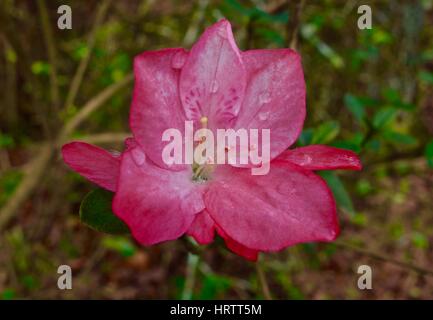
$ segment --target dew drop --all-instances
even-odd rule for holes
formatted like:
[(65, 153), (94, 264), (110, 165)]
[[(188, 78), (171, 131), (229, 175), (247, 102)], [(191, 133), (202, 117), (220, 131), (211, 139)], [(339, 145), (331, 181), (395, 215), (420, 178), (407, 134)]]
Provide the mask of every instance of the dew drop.
[(302, 162), (301, 160), (301, 165), (306, 165), (311, 163), (312, 161), (312, 157), (308, 155), (305, 154), (303, 157)]
[(210, 90), (211, 93), (216, 93), (218, 91), (219, 87), (217, 80), (214, 80), (211, 85)]
[(120, 152), (116, 150), (109, 150), (109, 151), (113, 157), (118, 158), (121, 156), (121, 152)]
[(270, 112), (268, 111), (266, 112), (260, 112), (258, 115), (259, 119), (263, 121), (267, 120), (269, 118)]
[(267, 91), (263, 92), (259, 95), (259, 100), (260, 104), (265, 104), (270, 102), (271, 98), (270, 93)]
[(145, 155), (143, 151), (138, 147), (136, 147), (131, 151), (132, 155), (132, 157), (134, 161), (137, 166), (142, 166), (145, 162)]
[(178, 51), (173, 57), (171, 62), (172, 68), (176, 69), (180, 69), (184, 66), (186, 59), (187, 55), (188, 54), (183, 51)]

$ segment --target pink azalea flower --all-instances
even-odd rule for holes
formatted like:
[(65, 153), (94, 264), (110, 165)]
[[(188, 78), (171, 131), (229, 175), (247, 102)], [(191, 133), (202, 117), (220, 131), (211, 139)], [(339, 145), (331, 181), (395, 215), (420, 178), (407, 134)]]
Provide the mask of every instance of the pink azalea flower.
[[(331, 191), (323, 180), (313, 170), (346, 169), (360, 170), (361, 166), (359, 159), (353, 152), (326, 146), (314, 145), (288, 150), (298, 137), (302, 129), (306, 111), (305, 106), (306, 90), (300, 56), (291, 49), (276, 49), (240, 51), (235, 43), (229, 22), (222, 20), (207, 29), (190, 51), (176, 48), (145, 52), (136, 57), (134, 62), (135, 84), (130, 116), (130, 124), (134, 138), (126, 140), (126, 149), (119, 157), (95, 146), (80, 142), (67, 143), (62, 150), (64, 160), (71, 168), (98, 185), (115, 193), (112, 206), (114, 213), (128, 225), (134, 238), (143, 245), (150, 245), (178, 238), (185, 234), (192, 236), (199, 244), (212, 243), (216, 232), (224, 239), (229, 249), (253, 262), (260, 251), (277, 251), (297, 243), (334, 240), (339, 232), (335, 203)], [(227, 164), (209, 166), (205, 178), (199, 181), (192, 178), (195, 173), (191, 165), (166, 165), (161, 156), (165, 144), (161, 142), (162, 133), (169, 128), (176, 128), (183, 132), (185, 119), (197, 122), (207, 116), (209, 129), (226, 128), (271, 129), (270, 151), (271, 159), (269, 174), (252, 176), (250, 169)]]

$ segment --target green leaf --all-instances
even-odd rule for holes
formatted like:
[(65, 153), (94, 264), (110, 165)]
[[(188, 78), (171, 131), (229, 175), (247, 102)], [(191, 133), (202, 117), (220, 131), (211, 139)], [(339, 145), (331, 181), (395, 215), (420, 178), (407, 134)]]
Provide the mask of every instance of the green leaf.
[(242, 5), (239, 1), (235, 0), (225, 0), (224, 2), (237, 11), (242, 15), (250, 17), (252, 14), (252, 10), (249, 8)]
[(355, 151), (353, 152), (359, 153), (361, 150), (359, 143), (355, 143), (351, 141), (343, 140), (339, 140), (341, 141), (336, 141), (331, 144), (331, 146), (333, 146), (337, 148), (345, 149)]
[(299, 137), (298, 142), (300, 146), (310, 145), (313, 137), (314, 131), (312, 128), (307, 128), (309, 129), (304, 129), (301, 133)]
[(365, 117), (365, 111), (363, 102), (355, 96), (350, 94), (346, 94), (344, 98), (344, 101), (346, 106), (349, 110), (359, 122), (362, 122)]
[(433, 73), (426, 71), (421, 71), (418, 75), (419, 79), (427, 84), (433, 85)]
[(414, 232), (412, 235), (412, 243), (418, 248), (423, 249), (427, 249), (429, 245), (429, 242), (427, 237), (423, 234), (419, 232)]
[(404, 144), (409, 145), (417, 143), (417, 139), (410, 135), (393, 131), (386, 131), (383, 135), (384, 138), (388, 141), (397, 144)]
[(8, 48), (6, 51), (6, 60), (11, 63), (14, 64), (17, 62), (17, 55), (15, 51), (11, 48)]
[(386, 88), (382, 90), (382, 95), (385, 99), (387, 102), (392, 103), (400, 102), (401, 100), (400, 95), (398, 91), (392, 88)]
[(330, 171), (323, 171), (319, 173), (326, 181), (333, 193), (336, 200), (337, 204), (352, 216), (356, 213), (350, 196), (340, 178), (334, 173)]
[(4, 134), (0, 132), (0, 148), (7, 148), (14, 147), (15, 143), (14, 142), (14, 138), (11, 136), (7, 134)]
[(372, 139), (368, 141), (365, 146), (366, 148), (372, 151), (377, 152), (380, 150), (381, 145), (382, 145), (380, 140), (376, 139)]
[(16, 294), (14, 289), (7, 288), (9, 289), (6, 289), (2, 292), (0, 297), (1, 297), (2, 300), (11, 300), (15, 298)]
[(427, 162), (429, 166), (429, 167), (433, 169), (433, 140), (427, 144), (425, 148), (425, 155)]
[(333, 121), (329, 121), (324, 123), (317, 128), (314, 132), (312, 140), (312, 144), (326, 144), (334, 140), (334, 138), (338, 135), (340, 128), (340, 126), (338, 122)]
[(285, 41), (284, 37), (278, 32), (269, 28), (257, 28), (255, 31), (256, 33), (265, 39), (280, 46), (283, 46)]
[(102, 189), (96, 189), (87, 194), (83, 200), (80, 207), (80, 217), (81, 221), (90, 227), (100, 232), (112, 234), (119, 234), (128, 233), (129, 230), (125, 223), (115, 216), (111, 208), (113, 193)]
[(307, 23), (302, 26), (300, 32), (303, 38), (304, 38), (314, 46), (315, 46), (319, 53), (325, 57), (335, 68), (340, 69), (344, 67), (345, 63), (342, 57), (331, 47), (326, 43), (322, 41), (322, 40), (317, 34), (318, 27), (311, 23)]
[(14, 193), (16, 189), (22, 180), (23, 176), (23, 172), (16, 170), (8, 170), (0, 176), (0, 207), (2, 207), (13, 193)]
[(51, 69), (51, 65), (46, 62), (42, 61), (35, 61), (31, 66), (32, 73), (36, 75), (47, 75), (49, 74)]
[(395, 117), (397, 113), (397, 109), (390, 107), (386, 107), (376, 112), (376, 113), (373, 120), (373, 126), (377, 129), (379, 129), (389, 124)]
[(403, 102), (399, 93), (397, 90), (391, 88), (387, 88), (382, 91), (382, 95), (386, 101), (388, 105), (392, 106), (396, 108), (405, 110), (409, 111), (413, 111), (416, 107), (414, 104)]
[(285, 11), (273, 15), (257, 7), (252, 7), (244, 6), (241, 1), (233, 0), (225, 0), (224, 2), (232, 9), (238, 12), (242, 15), (247, 17), (256, 19), (265, 22), (286, 23), (288, 20), (288, 13)]
[(105, 236), (102, 242), (102, 246), (106, 248), (114, 251), (118, 253), (124, 257), (129, 257), (133, 256), (136, 252), (136, 248), (132, 242), (128, 239), (123, 236)]
[(202, 282), (200, 292), (196, 298), (198, 298), (202, 300), (206, 300), (219, 298), (223, 296), (226, 291), (231, 288), (231, 279), (226, 277), (214, 274), (206, 274)]

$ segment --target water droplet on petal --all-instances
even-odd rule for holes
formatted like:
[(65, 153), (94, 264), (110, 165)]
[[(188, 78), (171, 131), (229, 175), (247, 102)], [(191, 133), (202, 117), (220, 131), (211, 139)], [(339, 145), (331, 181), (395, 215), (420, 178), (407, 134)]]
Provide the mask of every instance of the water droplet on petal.
[(177, 69), (181, 69), (184, 65), (186, 60), (187, 54), (187, 53), (183, 51), (178, 51), (173, 57), (171, 62), (172, 68)]
[(132, 157), (134, 161), (137, 166), (142, 166), (145, 162), (146, 158), (144, 153), (138, 146), (131, 151)]
[(210, 90), (211, 93), (216, 93), (218, 90), (219, 86), (217, 81), (215, 80), (214, 80), (211, 85)]
[(312, 157), (306, 154), (305, 155), (304, 153), (303, 158), (300, 164), (302, 165), (306, 165), (311, 163), (312, 161)]
[(109, 151), (113, 157), (119, 158), (121, 156), (121, 152), (120, 152), (116, 150), (109, 150)]
[(266, 112), (260, 112), (258, 115), (259, 119), (263, 121), (267, 120), (269, 118), (270, 112), (268, 111)]
[(265, 104), (270, 102), (271, 98), (270, 93), (267, 91), (263, 92), (259, 95), (259, 100), (260, 104)]

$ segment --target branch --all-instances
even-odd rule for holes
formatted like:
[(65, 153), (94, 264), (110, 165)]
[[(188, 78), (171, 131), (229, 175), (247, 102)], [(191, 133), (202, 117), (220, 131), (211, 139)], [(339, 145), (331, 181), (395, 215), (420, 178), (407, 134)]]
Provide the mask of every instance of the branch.
[(86, 54), (81, 61), (74, 76), (68, 91), (64, 107), (66, 109), (70, 108), (74, 103), (76, 97), (80, 86), (82, 82), (85, 71), (87, 67), (93, 50), (95, 45), (97, 31), (99, 28), (111, 3), (111, 0), (106, 0), (99, 5), (94, 22), (92, 30), (88, 37), (87, 42), (87, 46), (88, 50)]
[[(82, 136), (77, 138), (76, 140), (83, 141), (87, 143), (94, 144), (100, 144), (117, 143), (121, 143), (128, 137), (132, 135), (129, 133), (114, 133), (108, 132), (106, 133), (94, 134)], [(67, 140), (65, 140), (56, 146), (60, 148)]]
[(49, 144), (45, 144), (40, 150), (38, 155), (31, 163), (28, 171), (24, 178), (13, 195), (6, 204), (0, 211), (0, 229), (1, 231), (10, 220), (21, 205), (26, 201), (29, 196), (37, 186), (39, 181), (47, 167), (53, 154), (53, 147)]
[(291, 49), (296, 50), (298, 41), (298, 34), (300, 22), (301, 14), (305, 4), (305, 0), (296, 1), (287, 0), (287, 8), (289, 11), (290, 16), (289, 17), (289, 21), (287, 25), (287, 43)]
[(52, 31), (50, 27), (50, 23), (49, 18), (47, 11), (45, 0), (38, 0), (37, 3), (39, 9), (44, 39), (47, 49), (48, 53), (48, 57), (50, 64), (50, 90), (51, 100), (53, 112), (57, 112), (60, 104), (59, 88), (57, 76), (57, 64), (56, 51), (54, 43)]
[(199, 256), (191, 253), (189, 253), (188, 256), (187, 263), (187, 267), (186, 278), (182, 294), (182, 300), (191, 300), (193, 293), (195, 284), (196, 272), (199, 264), (199, 260), (200, 260)]
[(191, 19), (191, 21), (183, 39), (183, 44), (186, 46), (190, 46), (194, 41), (197, 37), (198, 29), (199, 24), (201, 23), (204, 17), (206, 9), (209, 3), (209, 0), (199, 0), (198, 3), (198, 8), (193, 15)]
[(266, 300), (272, 300), (272, 296), (267, 282), (266, 277), (261, 265), (260, 261), (258, 261), (254, 264), (256, 264), (256, 269), (262, 291), (264, 296)]
[(38, 184), (44, 172), (48, 166), (52, 157), (56, 150), (72, 131), (94, 111), (98, 109), (102, 105), (119, 90), (131, 82), (133, 78), (132, 73), (122, 80), (108, 87), (96, 96), (90, 100), (85, 105), (78, 114), (65, 124), (54, 144), (47, 144), (42, 147), (34, 161), (30, 163), (29, 168), (18, 188), (13, 194), (4, 207), (0, 210), (0, 232), (12, 218), (21, 205), (31, 196)]
[(125, 78), (118, 82), (113, 84), (105, 89), (93, 98), (87, 102), (73, 118), (65, 124), (61, 131), (57, 140), (63, 141), (68, 136), (72, 133), (74, 129), (80, 125), (87, 117), (101, 106), (119, 90), (127, 85), (132, 82), (133, 78), (133, 74), (128, 74)]
[(418, 273), (425, 276), (433, 276), (433, 271), (416, 265), (395, 259), (384, 255), (380, 253), (361, 248), (338, 240), (333, 242), (337, 246), (348, 249), (353, 251), (370, 257), (377, 260), (390, 263), (395, 265)]
[(406, 161), (408, 160), (418, 162), (418, 161), (422, 162), (426, 162), (424, 155), (424, 148), (425, 144), (421, 144), (421, 146), (409, 151), (392, 153), (382, 158), (374, 159), (370, 161), (365, 163), (363, 166), (364, 170), (375, 166), (384, 164), (391, 165), (399, 161)]

